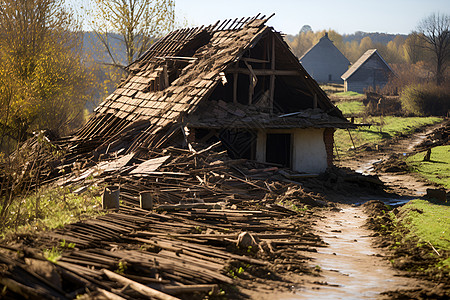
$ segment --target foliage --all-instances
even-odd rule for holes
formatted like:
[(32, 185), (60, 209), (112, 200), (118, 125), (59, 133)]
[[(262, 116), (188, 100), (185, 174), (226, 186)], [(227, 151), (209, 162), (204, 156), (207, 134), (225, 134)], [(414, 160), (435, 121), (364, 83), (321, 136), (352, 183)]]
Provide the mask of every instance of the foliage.
[[(403, 117), (387, 116), (385, 117), (377, 117), (355, 118), (355, 123), (366, 123), (373, 124), (369, 127), (361, 127), (357, 129), (349, 130), (356, 147), (363, 145), (375, 145), (393, 137), (403, 134), (408, 134), (413, 133), (416, 129), (426, 125), (430, 125), (442, 121), (442, 119), (437, 117), (430, 117), (426, 118), (420, 117)], [(334, 138), (339, 155), (348, 154), (347, 150), (353, 147), (349, 134), (347, 130), (339, 129), (335, 132)]]
[[(37, 191), (22, 197), (16, 196), (14, 200), (8, 207), (2, 218), (2, 222), (0, 225), (0, 234), (4, 234), (18, 230), (18, 232), (25, 232), (48, 229), (57, 228), (69, 223), (75, 222), (87, 217), (91, 217), (99, 214), (101, 205), (100, 190), (98, 187), (90, 187), (87, 192), (81, 195), (75, 195), (67, 188), (55, 187), (53, 188), (42, 188)], [(63, 246), (71, 247), (70, 243)], [(4, 207), (0, 205), (0, 211)]]
[(81, 54), (81, 36), (76, 32), (80, 29), (70, 11), (65, 8), (63, 0), (3, 0), (0, 9), (0, 80), (0, 104), (2, 108), (0, 112), (0, 151), (10, 151), (15, 142), (24, 141), (32, 131), (39, 129), (47, 129), (61, 135), (82, 122), (84, 105), (88, 96), (85, 92), (89, 82), (89, 76), (83, 65)]
[(450, 108), (450, 88), (445, 86), (437, 86), (433, 84), (420, 84), (416, 85), (407, 86), (402, 92), (401, 99), (403, 109), (409, 114), (420, 116), (438, 115), (445, 116), (448, 112)]
[(62, 257), (62, 251), (55, 247), (52, 247), (52, 249), (45, 249), (43, 252), (44, 257), (49, 261), (55, 263)]
[(432, 148), (430, 161), (423, 161), (426, 152), (421, 152), (407, 158), (406, 161), (409, 166), (416, 172), (430, 181), (438, 184), (443, 186), (448, 189), (450, 189), (450, 145), (445, 146), (440, 146)]
[[(112, 44), (118, 42), (123, 45), (126, 51), (126, 64), (130, 64), (147, 50), (155, 39), (174, 27), (175, 5), (174, 0), (120, 0), (116, 1), (100, 0), (95, 0), (93, 9), (90, 13), (92, 17), (92, 27), (107, 53), (112, 62), (113, 66), (124, 68), (125, 66), (118, 58), (119, 54)], [(112, 34), (116, 34), (115, 41), (111, 40)]]
[(438, 86), (444, 83), (445, 79), (445, 71), (450, 58), (450, 16), (445, 14), (434, 13), (423, 19), (419, 24), (418, 29), (421, 34), (419, 35), (426, 47), (433, 54), (435, 65), (435, 73), (436, 83)]

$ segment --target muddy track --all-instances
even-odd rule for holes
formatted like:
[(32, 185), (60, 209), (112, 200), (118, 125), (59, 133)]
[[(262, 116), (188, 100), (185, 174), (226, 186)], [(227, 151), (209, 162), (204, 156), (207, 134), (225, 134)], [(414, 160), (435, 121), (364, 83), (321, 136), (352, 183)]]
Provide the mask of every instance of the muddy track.
[(321, 217), (314, 226), (317, 235), (321, 236), (329, 247), (319, 248), (316, 253), (309, 253), (311, 264), (320, 270), (320, 277), (312, 277), (306, 278), (304, 287), (296, 293), (296, 296), (288, 299), (372, 299), (383, 298), (381, 293), (389, 291), (402, 290), (414, 290), (428, 288), (430, 284), (416, 279), (405, 277), (398, 271), (392, 268), (380, 249), (373, 248), (373, 232), (365, 227), (368, 218), (361, 207), (341, 205), (339, 209), (322, 211)]
[(370, 151), (362, 149), (356, 150), (354, 154), (344, 159), (337, 163), (340, 167), (347, 167), (353, 170), (364, 174), (377, 175), (383, 181), (390, 191), (399, 195), (415, 197), (422, 196), (426, 193), (426, 189), (432, 185), (413, 173), (408, 173), (404, 172), (398, 173), (391, 173), (375, 171), (373, 165), (386, 161), (392, 156), (400, 156), (407, 155), (415, 151), (415, 147), (421, 143), (431, 132), (441, 127), (443, 123), (439, 123), (425, 127), (423, 131), (417, 132), (407, 136), (395, 138), (379, 145), (379, 149)]

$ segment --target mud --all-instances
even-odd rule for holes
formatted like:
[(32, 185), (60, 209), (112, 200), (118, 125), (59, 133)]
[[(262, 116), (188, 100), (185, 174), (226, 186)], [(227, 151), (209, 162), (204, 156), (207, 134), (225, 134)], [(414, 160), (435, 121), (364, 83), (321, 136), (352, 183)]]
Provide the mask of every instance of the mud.
[(399, 289), (406, 290), (415, 290), (424, 288), (427, 284), (416, 279), (404, 277), (401, 273), (393, 269), (380, 250), (373, 248), (373, 232), (364, 226), (369, 216), (359, 207), (345, 205), (333, 211), (324, 211), (322, 216), (315, 225), (316, 233), (321, 236), (328, 245), (327, 247), (318, 249), (318, 252), (308, 254), (312, 259), (311, 264), (319, 270), (320, 278), (312, 277), (307, 279), (305, 287), (297, 291), (295, 296), (286, 299), (373, 299), (381, 297), (381, 293)]
[(440, 135), (435, 133), (442, 131), (449, 126), (447, 121), (445, 122), (425, 127), (422, 131), (418, 131), (410, 135), (403, 135), (387, 141), (378, 145), (377, 150), (363, 146), (355, 150), (355, 152), (344, 159), (337, 163), (341, 167), (346, 167), (366, 175), (377, 175), (387, 188), (386, 191), (397, 195), (419, 197), (425, 195), (427, 188), (434, 186), (433, 184), (425, 181), (414, 173), (408, 173), (408, 167), (401, 161), (404, 157), (415, 152), (417, 147), (420, 150), (425, 141), (429, 141), (429, 136)]

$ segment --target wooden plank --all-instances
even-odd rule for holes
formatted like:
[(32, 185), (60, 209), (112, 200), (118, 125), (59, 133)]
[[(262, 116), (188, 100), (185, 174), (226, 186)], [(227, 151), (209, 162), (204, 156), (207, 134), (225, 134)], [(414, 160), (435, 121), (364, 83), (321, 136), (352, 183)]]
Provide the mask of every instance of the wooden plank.
[[(270, 93), (270, 105), (271, 113), (273, 110), (274, 97), (275, 83), (275, 74), (271, 74), (270, 77), (270, 89), (269, 87)], [(272, 47), (271, 56), (271, 70), (275, 70), (275, 58), (276, 60), (275, 51), (275, 39), (273, 33), (272, 35), (272, 39), (271, 43)]]
[(108, 270), (102, 268), (102, 272), (110, 279), (114, 281), (116, 281), (124, 285), (124, 286), (128, 285), (128, 286), (141, 294), (145, 296), (152, 297), (163, 300), (180, 300), (180, 299), (169, 295), (162, 292), (141, 284)]
[(171, 286), (167, 286), (167, 285), (162, 287), (163, 291), (170, 294), (180, 294), (184, 293), (203, 292), (207, 292), (211, 291), (211, 295), (215, 295), (219, 292), (219, 288), (217, 284), (201, 284), (199, 285), (187, 285)]

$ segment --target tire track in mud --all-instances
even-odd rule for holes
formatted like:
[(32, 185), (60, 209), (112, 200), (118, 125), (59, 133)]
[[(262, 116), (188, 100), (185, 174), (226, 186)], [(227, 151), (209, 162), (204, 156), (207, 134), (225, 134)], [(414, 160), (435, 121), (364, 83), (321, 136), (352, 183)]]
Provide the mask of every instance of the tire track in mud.
[(313, 227), (329, 246), (317, 249), (317, 253), (308, 252), (308, 256), (312, 258), (311, 264), (320, 270), (320, 277), (309, 276), (305, 280), (305, 287), (297, 291), (295, 296), (285, 299), (376, 299), (381, 297), (380, 293), (387, 291), (410, 289), (420, 289), (424, 283), (415, 279), (401, 276), (399, 272), (392, 268), (388, 260), (384, 258), (380, 250), (373, 247), (371, 235), (373, 232), (364, 226), (368, 217), (360, 207), (350, 206), (342, 206), (340, 210), (325, 211)]

